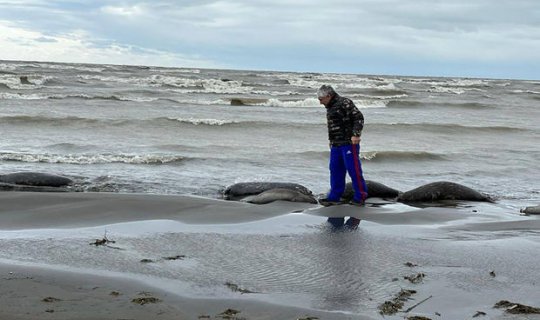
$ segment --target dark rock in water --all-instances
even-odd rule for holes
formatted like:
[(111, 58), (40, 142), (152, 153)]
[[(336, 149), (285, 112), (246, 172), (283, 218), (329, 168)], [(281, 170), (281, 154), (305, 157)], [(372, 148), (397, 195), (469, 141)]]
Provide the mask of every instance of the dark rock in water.
[(524, 208), (520, 210), (521, 213), (537, 215), (540, 215), (540, 205), (536, 206), (532, 206)]
[(299, 184), (294, 183), (278, 182), (244, 182), (242, 183), (237, 183), (228, 187), (224, 190), (223, 195), (224, 199), (229, 200), (238, 200), (247, 196), (259, 194), (265, 191), (278, 188), (284, 189), (295, 190), (301, 193), (308, 195), (312, 195), (312, 191)]
[(230, 104), (232, 106), (242, 106), (258, 104), (264, 103), (268, 101), (267, 99), (247, 98), (232, 98)]
[(28, 80), (28, 76), (20, 76), (20, 80), (21, 84), (29, 85), (33, 84)]
[(290, 85), (290, 84), (289, 80), (285, 79), (278, 79), (270, 81), (274, 84), (281, 85)]
[(318, 203), (313, 195), (308, 195), (297, 190), (280, 188), (275, 188), (263, 192), (257, 195), (249, 196), (243, 200), (247, 202), (255, 204), (266, 204), (275, 201), (282, 200), (280, 201), (302, 202), (311, 203), (315, 204)]
[(489, 197), (470, 188), (456, 183), (450, 182), (442, 181), (427, 184), (408, 191), (400, 195), (397, 200), (401, 202), (428, 202), (445, 200), (483, 201), (488, 202), (492, 201)]
[(74, 182), (69, 178), (57, 175), (43, 173), (33, 172), (18, 172), (4, 175), (0, 175), (0, 182), (10, 184), (30, 186), (51, 187), (61, 187), (66, 186)]
[[(389, 187), (383, 184), (370, 180), (366, 180), (367, 189), (368, 193), (368, 198), (372, 197), (385, 198), (394, 198), (399, 197), (400, 191)], [(352, 200), (354, 193), (351, 182), (347, 182), (345, 190), (342, 196), (342, 200), (348, 201)]]

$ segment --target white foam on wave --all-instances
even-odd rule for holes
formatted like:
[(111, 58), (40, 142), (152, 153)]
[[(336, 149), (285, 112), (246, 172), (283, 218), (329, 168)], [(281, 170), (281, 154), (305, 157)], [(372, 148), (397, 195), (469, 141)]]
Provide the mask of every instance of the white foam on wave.
[(180, 89), (185, 88), (189, 89), (191, 93), (210, 93), (235, 94), (242, 93), (246, 94), (251, 92), (254, 88), (247, 86), (243, 86), (242, 81), (232, 80), (210, 79), (192, 79), (188, 78), (164, 75), (160, 74), (142, 78), (138, 77), (125, 77), (127, 78), (111, 76), (89, 75), (79, 75), (78, 77), (84, 80), (93, 80), (103, 82), (112, 82), (130, 84), (146, 87), (148, 86), (155, 87), (159, 87), (166, 86)]
[(220, 99), (213, 100), (195, 99), (182, 99), (170, 98), (165, 98), (160, 100), (169, 101), (180, 104), (185, 105), (185, 104), (190, 105), (230, 105), (230, 100)]
[(82, 165), (87, 164), (101, 164), (114, 163), (137, 164), (160, 164), (176, 162), (184, 159), (184, 157), (173, 155), (166, 155), (152, 154), (144, 155), (122, 154), (55, 154), (37, 154), (7, 153), (0, 153), (0, 160), (5, 161), (16, 161), (30, 163), (46, 163), (69, 164), (78, 164)]
[(382, 101), (362, 100), (355, 100), (357, 99), (353, 100), (353, 101), (357, 107), (361, 109), (368, 108), (386, 108), (387, 106), (388, 101)]
[(16, 69), (16, 66), (12, 65), (13, 64), (0, 63), (0, 70), (5, 71), (12, 71)]
[(88, 100), (94, 99), (115, 100), (122, 101), (145, 102), (157, 101), (159, 98), (139, 97), (131, 96), (109, 95), (110, 96), (102, 95), (104, 96), (99, 95), (77, 94), (69, 94), (65, 95), (61, 94), (54, 94), (49, 96), (45, 96), (45, 98), (52, 99), (60, 99), (75, 98), (90, 99)]
[(479, 79), (453, 79), (447, 84), (454, 86), (461, 87), (480, 86), (489, 86), (487, 82), (485, 80)]
[(106, 69), (105, 68), (99, 67), (77, 66), (62, 64), (61, 65), (57, 64), (40, 63), (39, 62), (38, 67), (51, 69), (58, 70), (74, 70), (86, 72), (102, 72)]
[[(297, 100), (285, 101), (278, 99), (269, 99), (268, 101), (256, 104), (255, 105), (265, 106), (270, 107), (293, 108), (323, 108), (318, 99), (314, 98), (308, 98), (303, 100)], [(361, 100), (353, 100), (354, 104), (359, 108), (385, 108), (387, 103), (383, 101)]]
[(438, 86), (433, 86), (427, 90), (427, 92), (438, 93), (447, 93), (456, 94), (460, 95), (466, 92), (466, 90), (462, 89), (453, 88)]
[(387, 100), (391, 100), (407, 98), (410, 95), (403, 93), (405, 94), (389, 95), (379, 95), (359, 94), (354, 94), (348, 96), (351, 98), (365, 98), (370, 99)]
[(168, 118), (168, 119), (181, 122), (182, 123), (189, 123), (195, 125), (203, 125), (220, 126), (237, 123), (239, 122), (231, 120), (209, 119), (185, 118)]
[(518, 89), (516, 90), (512, 90), (513, 93), (518, 93), (535, 94), (540, 94), (540, 92), (529, 90), (524, 90)]
[(31, 84), (22, 84), (21, 79), (19, 75), (12, 75), (6, 74), (8, 75), (0, 75), (0, 84), (5, 84), (8, 88), (12, 89), (21, 90), (31, 90), (39, 88), (42, 88), (45, 83), (50, 80), (56, 78), (51, 76), (31, 75), (28, 76), (28, 80)]
[(140, 97), (128, 96), (118, 96), (114, 95), (106, 96), (97, 96), (85, 94), (50, 94), (52, 95), (44, 94), (38, 94), (34, 93), (30, 94), (12, 93), (0, 92), (0, 99), (13, 100), (33, 100), (56, 99), (63, 99), (76, 98), (92, 100), (93, 99), (113, 100), (122, 101), (145, 102), (150, 102), (159, 100), (157, 98)]
[(0, 99), (11, 100), (39, 100), (44, 99), (44, 96), (39, 94), (28, 94), (12, 93), (0, 92)]
[(317, 89), (322, 85), (318, 82), (320, 81), (309, 80), (301, 78), (287, 78), (287, 79), (292, 86), (303, 87), (308, 88)]
[(281, 107), (285, 108), (304, 107), (317, 107), (321, 106), (318, 99), (314, 98), (308, 98), (304, 100), (288, 101), (284, 101), (277, 99), (270, 99), (266, 102), (258, 104), (256, 105), (261, 105), (271, 107)]

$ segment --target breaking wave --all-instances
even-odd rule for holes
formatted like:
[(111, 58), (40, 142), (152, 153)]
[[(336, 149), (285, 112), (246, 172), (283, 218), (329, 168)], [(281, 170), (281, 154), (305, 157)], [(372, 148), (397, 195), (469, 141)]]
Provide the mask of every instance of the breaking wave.
[(253, 90), (252, 87), (244, 86), (242, 81), (223, 79), (195, 79), (158, 74), (147, 77), (123, 77), (113, 76), (91, 75), (79, 75), (78, 78), (89, 81), (107, 82), (136, 85), (143, 87), (156, 87), (173, 88), (190, 89), (194, 92), (205, 93), (238, 94), (242, 93), (245, 94), (249, 93)]
[(75, 99), (98, 100), (107, 100), (122, 101), (145, 102), (149, 102), (158, 100), (158, 98), (134, 97), (127, 96), (109, 95), (98, 95), (94, 96), (85, 94), (80, 94), (62, 95), (56, 94), (54, 95), (46, 96), (47, 99)]
[(483, 109), (494, 108), (494, 107), (486, 104), (474, 102), (455, 103), (451, 102), (440, 103), (434, 102), (426, 102), (411, 100), (403, 100), (405, 101), (398, 100), (394, 100), (387, 103), (387, 107), (392, 108), (401, 108), (399, 107), (409, 108), (426, 107), (424, 108), (435, 107), (462, 108), (463, 109)]
[[(301, 100), (289, 100), (273, 99), (251, 98), (230, 98), (230, 105), (243, 106), (261, 106), (283, 108), (323, 108), (322, 106), (316, 98), (309, 98)], [(362, 100), (355, 99), (353, 101), (358, 108), (382, 108), (386, 107), (386, 103), (384, 101)]]
[[(361, 152), (360, 155), (361, 159), (372, 162), (411, 161), (441, 161), (448, 160), (445, 156), (440, 154), (422, 151), (369, 151), (367, 152)], [(328, 151), (306, 151), (295, 154), (303, 157), (313, 159), (328, 159), (330, 152)]]
[(68, 117), (57, 117), (35, 116), (31, 116), (19, 115), (17, 116), (10, 116), (0, 117), (0, 123), (4, 123), (11, 124), (15, 123), (18, 124), (52, 124), (56, 125), (67, 124), (81, 123), (81, 122), (89, 124), (92, 123), (96, 123), (100, 121), (99, 119), (93, 119), (76, 117), (72, 116)]
[(369, 152), (361, 152), (361, 158), (367, 161), (373, 162), (410, 161), (435, 161), (448, 160), (445, 156), (439, 154), (422, 151), (371, 151)]
[(241, 128), (286, 126), (289, 127), (304, 127), (314, 125), (321, 125), (322, 123), (299, 122), (287, 123), (260, 121), (220, 119), (206, 118), (183, 118), (163, 117), (143, 119), (102, 119), (96, 118), (64, 117), (29, 116), (20, 115), (12, 116), (0, 117), (0, 124), (43, 126), (56, 126), (54, 127), (66, 126), (84, 128), (90, 126), (97, 126), (105, 128), (115, 126), (135, 126), (140, 128), (147, 125), (164, 128), (168, 127), (173, 128), (182, 125), (201, 126), (218, 127), (233, 126)]
[(108, 153), (98, 154), (49, 154), (13, 153), (0, 153), (0, 161), (10, 161), (30, 163), (44, 163), (67, 164), (75, 164), (80, 165), (117, 163), (132, 164), (167, 164), (180, 162), (187, 159), (185, 157), (174, 155), (158, 155), (154, 154), (146, 155), (120, 154), (112, 154)]
[(165, 119), (194, 125), (200, 125), (217, 126), (221, 126), (240, 123), (240, 122), (232, 120), (209, 119), (204, 119), (190, 118), (184, 119), (186, 118), (157, 118), (160, 119)]
[(36, 93), (26, 94), (16, 93), (0, 92), (0, 99), (13, 100), (43, 100), (50, 99), (54, 100), (71, 99), (98, 100), (126, 101), (139, 102), (149, 102), (158, 100), (158, 98), (136, 97), (129, 96), (107, 95), (99, 95), (77, 94), (42, 94)]
[(395, 123), (391, 124), (379, 123), (369, 123), (365, 125), (371, 130), (398, 131), (427, 131), (437, 133), (468, 133), (466, 134), (475, 133), (507, 133), (529, 131), (526, 129), (503, 126), (468, 126), (453, 124), (444, 124), (422, 123), (412, 124), (414, 123)]
[(4, 74), (0, 76), (0, 84), (10, 89), (21, 90), (31, 90), (41, 88), (48, 83), (54, 82), (55, 77), (49, 76), (34, 75), (26, 76), (22, 76), (10, 74)]

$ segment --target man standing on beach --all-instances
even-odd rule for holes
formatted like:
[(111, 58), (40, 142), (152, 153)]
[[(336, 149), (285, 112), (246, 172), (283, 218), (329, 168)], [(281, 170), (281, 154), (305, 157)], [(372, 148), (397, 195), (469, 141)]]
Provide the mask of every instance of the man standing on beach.
[[(341, 96), (329, 85), (324, 85), (319, 88), (317, 94), (319, 102), (325, 106), (327, 113), (327, 120), (330, 148), (330, 159), (329, 163), (330, 175), (330, 184), (331, 188), (326, 198), (319, 200), (320, 204), (327, 206), (341, 203), (340, 199), (345, 189), (346, 174), (348, 173), (351, 179), (354, 192), (354, 197), (349, 204), (362, 206), (367, 196), (367, 188), (363, 176), (359, 154), (360, 152), (360, 138), (364, 123), (364, 117), (351, 100)], [(344, 225), (354, 229), (358, 226), (360, 220), (351, 216), (344, 224), (344, 218), (328, 218), (328, 222), (335, 227), (341, 227)]]

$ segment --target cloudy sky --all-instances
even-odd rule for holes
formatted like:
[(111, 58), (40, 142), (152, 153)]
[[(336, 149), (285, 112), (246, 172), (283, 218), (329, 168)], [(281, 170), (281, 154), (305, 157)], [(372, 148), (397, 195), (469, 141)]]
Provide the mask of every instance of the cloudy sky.
[(317, 0), (83, 0), (0, 0), (0, 59), (123, 64), (210, 68), (408, 75), (540, 79), (540, 1), (536, 0)]

